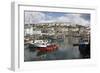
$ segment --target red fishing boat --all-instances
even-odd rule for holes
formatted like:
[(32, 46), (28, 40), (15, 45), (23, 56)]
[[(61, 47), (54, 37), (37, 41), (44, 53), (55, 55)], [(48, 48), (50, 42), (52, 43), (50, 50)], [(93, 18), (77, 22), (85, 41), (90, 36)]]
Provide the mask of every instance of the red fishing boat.
[(51, 45), (50, 45), (46, 47), (38, 47), (37, 49), (42, 52), (50, 52), (54, 51), (58, 49), (58, 46), (54, 44), (53, 44)]
[(36, 48), (38, 50), (41, 52), (52, 52), (58, 49), (59, 48), (58, 45), (54, 44), (47, 43), (49, 42), (46, 40), (35, 40), (35, 42), (33, 44)]

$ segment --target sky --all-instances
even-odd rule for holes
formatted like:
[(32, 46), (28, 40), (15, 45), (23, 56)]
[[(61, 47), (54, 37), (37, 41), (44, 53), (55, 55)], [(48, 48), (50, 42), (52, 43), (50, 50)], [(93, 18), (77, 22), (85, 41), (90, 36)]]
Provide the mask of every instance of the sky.
[(24, 12), (25, 16), (24, 14), (25, 17), (24, 22), (25, 20), (25, 24), (29, 24), (42, 23), (58, 22), (70, 22), (75, 24), (84, 25), (90, 25), (90, 14), (80, 13), (69, 13), (65, 12), (67, 13), (59, 12), (42, 12), (30, 11), (26, 11)]

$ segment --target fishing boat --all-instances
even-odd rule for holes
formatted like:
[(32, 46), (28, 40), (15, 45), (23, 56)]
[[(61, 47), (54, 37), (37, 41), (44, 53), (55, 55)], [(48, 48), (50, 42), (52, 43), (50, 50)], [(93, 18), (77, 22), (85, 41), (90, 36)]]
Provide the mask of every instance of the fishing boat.
[(32, 42), (32, 44), (35, 48), (41, 52), (50, 52), (54, 51), (58, 49), (58, 45), (49, 43), (47, 40), (35, 40), (33, 44)]

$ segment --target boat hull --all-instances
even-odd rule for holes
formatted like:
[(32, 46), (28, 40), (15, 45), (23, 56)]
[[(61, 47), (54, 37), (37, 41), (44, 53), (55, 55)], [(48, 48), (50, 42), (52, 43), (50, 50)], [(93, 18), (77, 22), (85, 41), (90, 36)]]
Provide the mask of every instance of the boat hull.
[(37, 51), (38, 50), (41, 52), (52, 52), (58, 49), (58, 46), (56, 45), (50, 45), (46, 47), (37, 47)]

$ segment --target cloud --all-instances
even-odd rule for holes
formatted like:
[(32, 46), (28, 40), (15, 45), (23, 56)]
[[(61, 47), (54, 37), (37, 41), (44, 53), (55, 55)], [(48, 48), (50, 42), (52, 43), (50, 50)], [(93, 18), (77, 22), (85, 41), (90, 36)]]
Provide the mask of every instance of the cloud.
[(42, 20), (45, 20), (45, 16), (46, 17), (44, 13), (38, 12), (25, 12), (25, 24), (36, 23)]
[(47, 14), (49, 13), (41, 12), (25, 12), (25, 24), (34, 23), (44, 23), (49, 22), (47, 23), (52, 22), (70, 22), (74, 24), (85, 25), (89, 25), (90, 23), (89, 14), (88, 16), (88, 20), (87, 18), (87, 14), (78, 14), (70, 13), (62, 14), (62, 16), (55, 16), (57, 15), (54, 16), (52, 12), (52, 15)]
[[(80, 16), (83, 14), (65, 14), (65, 16), (61, 18), (64, 20), (75, 24), (84, 25), (89, 25), (90, 23), (90, 21), (88, 20), (86, 20)], [(84, 13), (84, 15), (85, 15), (85, 14)]]
[(66, 16), (60, 16), (62, 17), (58, 17), (57, 20), (57, 21), (62, 22), (70, 22), (71, 21), (70, 18), (69, 18)]

